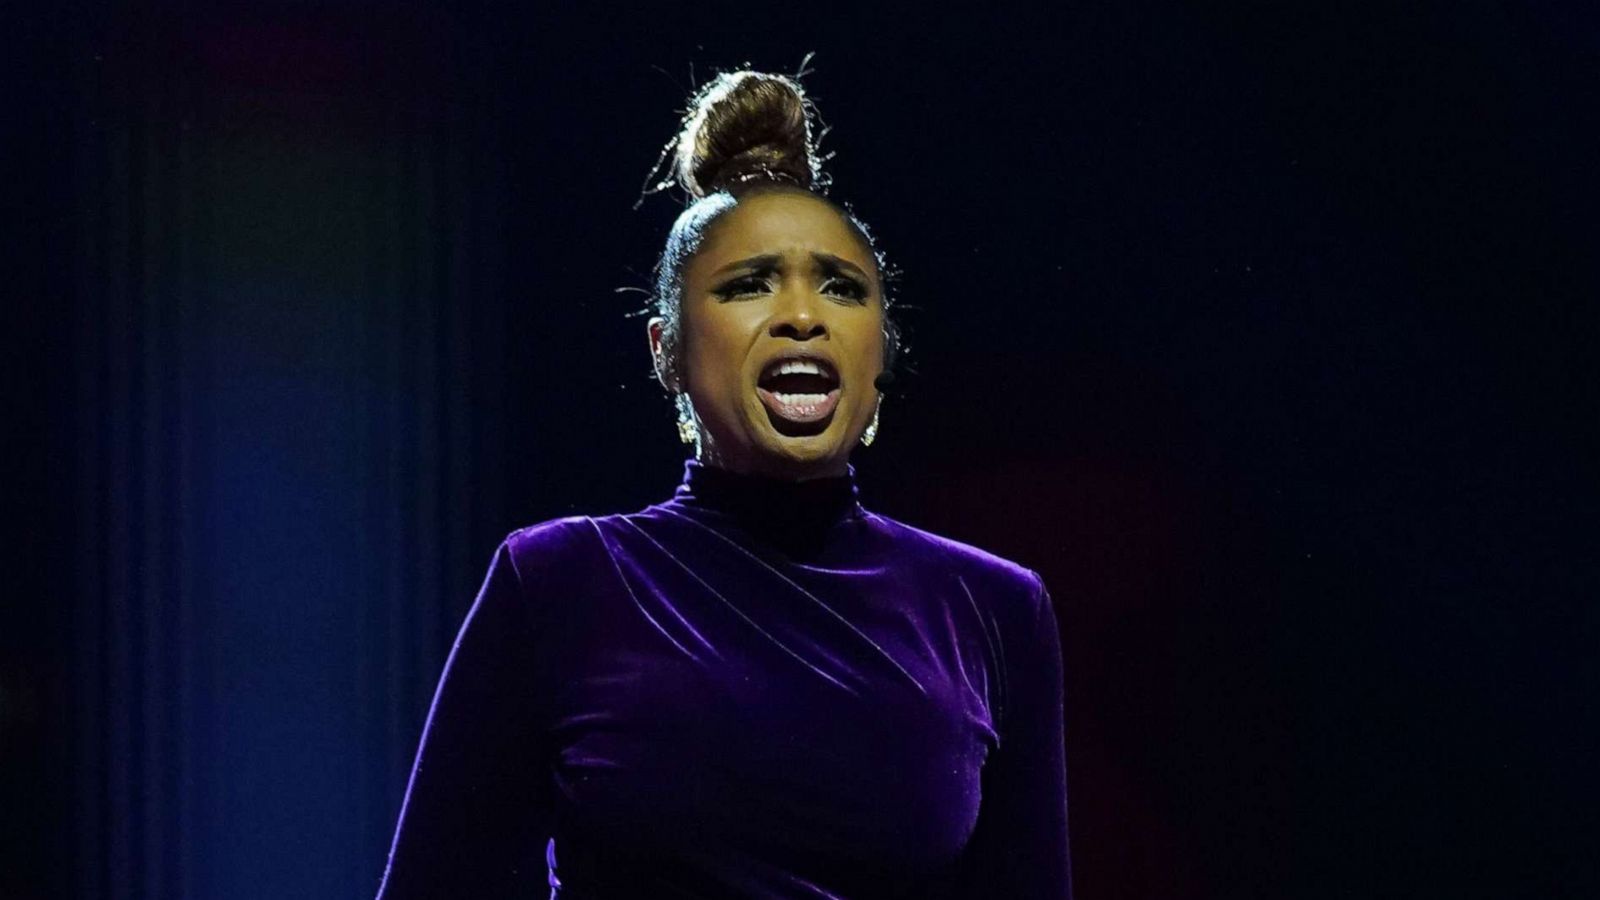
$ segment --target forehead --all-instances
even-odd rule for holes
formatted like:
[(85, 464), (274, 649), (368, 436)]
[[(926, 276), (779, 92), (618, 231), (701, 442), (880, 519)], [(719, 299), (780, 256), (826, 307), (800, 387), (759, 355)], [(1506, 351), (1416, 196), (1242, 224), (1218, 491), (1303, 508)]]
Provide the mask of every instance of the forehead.
[(731, 261), (757, 255), (772, 254), (807, 256), (813, 251), (829, 253), (854, 262), (868, 272), (876, 272), (875, 262), (860, 238), (836, 208), (808, 192), (774, 191), (747, 195), (711, 225), (689, 268), (709, 271)]

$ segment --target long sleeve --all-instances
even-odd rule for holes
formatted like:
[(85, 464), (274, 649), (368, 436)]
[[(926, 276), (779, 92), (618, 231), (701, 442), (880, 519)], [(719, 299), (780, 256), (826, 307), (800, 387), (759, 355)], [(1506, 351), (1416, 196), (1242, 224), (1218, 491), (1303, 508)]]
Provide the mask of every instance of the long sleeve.
[(535, 664), (536, 614), (513, 561), (510, 537), (496, 550), (483, 585), (460, 629), (441, 676), (419, 746), (379, 894), (380, 900), (410, 900), (416, 898), (529, 896), (529, 886), (542, 884), (545, 873), (543, 853), (548, 827), (549, 799), (538, 736), (539, 686)]
[(1036, 607), (1025, 618), (1031, 625), (1003, 642), (1004, 694), (998, 746), (983, 768), (980, 816), (965, 854), (963, 897), (1010, 897), (1016, 900), (1070, 900), (1072, 893), (1068, 836), (1064, 725), (1064, 677), (1060, 636), (1051, 598), (1040, 576), (1034, 573)]

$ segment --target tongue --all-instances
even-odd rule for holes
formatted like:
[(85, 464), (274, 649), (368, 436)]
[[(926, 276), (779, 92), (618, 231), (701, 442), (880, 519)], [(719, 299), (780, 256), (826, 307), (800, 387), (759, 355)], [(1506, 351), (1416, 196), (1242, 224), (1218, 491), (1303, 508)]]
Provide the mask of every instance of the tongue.
[(824, 392), (791, 393), (784, 391), (773, 391), (761, 386), (757, 391), (764, 404), (772, 414), (784, 420), (801, 424), (818, 422), (828, 417), (836, 407), (839, 395), (837, 389)]

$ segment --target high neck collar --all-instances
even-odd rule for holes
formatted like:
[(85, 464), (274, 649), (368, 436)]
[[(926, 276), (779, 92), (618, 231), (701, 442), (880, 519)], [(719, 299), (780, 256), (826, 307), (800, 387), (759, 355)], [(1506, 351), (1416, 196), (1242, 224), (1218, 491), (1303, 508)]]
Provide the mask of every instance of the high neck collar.
[(854, 466), (847, 463), (847, 474), (796, 481), (762, 475), (738, 472), (707, 464), (691, 458), (685, 461), (682, 480), (674, 492), (673, 501), (679, 505), (728, 514), (752, 531), (789, 546), (802, 545), (843, 521), (863, 515)]

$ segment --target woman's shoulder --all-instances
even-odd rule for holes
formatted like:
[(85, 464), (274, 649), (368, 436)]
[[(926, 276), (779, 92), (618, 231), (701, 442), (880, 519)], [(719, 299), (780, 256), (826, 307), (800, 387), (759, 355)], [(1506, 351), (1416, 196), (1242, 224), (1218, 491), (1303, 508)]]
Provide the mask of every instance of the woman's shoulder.
[(595, 544), (593, 523), (591, 517), (584, 515), (568, 515), (520, 527), (507, 534), (502, 545), (518, 575), (525, 580), (530, 576), (581, 560), (592, 551)]
[(891, 538), (904, 553), (915, 554), (919, 561), (950, 568), (970, 582), (1007, 593), (1015, 592), (1032, 598), (1044, 591), (1042, 578), (1036, 571), (1016, 561), (984, 548), (873, 512), (871, 517), (875, 526)]

